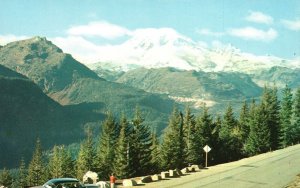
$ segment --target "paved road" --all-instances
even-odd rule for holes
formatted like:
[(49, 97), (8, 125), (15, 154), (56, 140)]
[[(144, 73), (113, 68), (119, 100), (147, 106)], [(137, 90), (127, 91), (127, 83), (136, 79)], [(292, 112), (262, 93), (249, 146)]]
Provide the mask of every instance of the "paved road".
[(300, 171), (300, 145), (296, 145), (294, 146), (280, 150), (245, 159), (239, 161), (211, 167), (209, 169), (177, 178), (147, 184), (141, 187), (164, 188), (177, 188), (181, 187), (188, 188), (196, 188), (200, 187), (207, 188), (258, 188), (262, 187), (266, 188), (282, 188), (292, 181)]

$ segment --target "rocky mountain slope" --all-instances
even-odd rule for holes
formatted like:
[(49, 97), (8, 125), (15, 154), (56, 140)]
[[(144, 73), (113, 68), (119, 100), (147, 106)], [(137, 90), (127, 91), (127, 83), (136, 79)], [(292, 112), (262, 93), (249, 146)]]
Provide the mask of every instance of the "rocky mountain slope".
[(242, 101), (260, 96), (262, 90), (251, 79), (248, 75), (240, 73), (212, 72), (209, 73), (201, 71), (184, 71), (173, 68), (150, 69), (140, 68), (125, 73), (115, 81), (117, 82), (139, 88), (149, 92), (166, 94), (171, 98), (181, 103), (188, 104), (197, 109), (201, 107), (204, 104), (216, 110), (214, 111), (221, 110), (220, 107), (224, 108), (229, 102), (234, 103), (241, 103)]
[[(17, 152), (17, 147), (32, 146), (37, 136), (41, 138), (47, 148), (52, 147), (55, 142), (66, 144), (72, 142), (78, 142), (83, 135), (83, 127), (90, 125), (98, 129), (106, 111), (110, 110), (117, 115), (123, 111), (127, 114), (128, 118), (132, 118), (134, 108), (138, 105), (141, 109), (147, 124), (157, 128), (159, 132), (166, 126), (167, 120), (175, 101), (170, 99), (167, 96), (147, 93), (145, 91), (121, 84), (107, 81), (99, 77), (92, 71), (74, 59), (70, 55), (65, 53), (45, 38), (36, 37), (31, 39), (10, 43), (4, 46), (0, 50), (0, 64), (2, 64), (1, 101), (1, 134), (5, 134), (1, 142), (2, 152), (7, 153), (6, 157), (13, 154), (16, 158), (10, 162), (3, 160), (3, 164), (12, 164), (17, 165), (21, 155), (23, 154), (27, 156), (32, 154), (28, 150)], [(26, 134), (21, 134), (17, 128), (23, 127)], [(18, 75), (18, 78), (7, 78), (8, 73), (9, 75)]]
[(30, 159), (36, 139), (39, 137), (46, 148), (51, 147), (55, 144), (66, 144), (78, 141), (83, 137), (83, 123), (90, 120), (91, 116), (83, 117), (81, 113), (76, 112), (76, 109), (72, 109), (72, 107), (63, 107), (43, 93), (41, 89), (26, 77), (0, 65), (0, 86), (1, 90), (0, 95), (0, 146), (0, 167), (16, 167), (22, 156), (26, 161)]

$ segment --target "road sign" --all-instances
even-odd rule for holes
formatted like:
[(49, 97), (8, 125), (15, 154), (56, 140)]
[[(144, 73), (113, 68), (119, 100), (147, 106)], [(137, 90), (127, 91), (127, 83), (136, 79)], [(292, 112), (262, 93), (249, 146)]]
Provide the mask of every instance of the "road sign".
[(207, 153), (212, 150), (211, 149), (208, 145), (207, 145), (202, 149)]
[(212, 150), (211, 149), (207, 144), (203, 149), (205, 151), (206, 155), (206, 161), (205, 166), (207, 169), (207, 164), (208, 152)]

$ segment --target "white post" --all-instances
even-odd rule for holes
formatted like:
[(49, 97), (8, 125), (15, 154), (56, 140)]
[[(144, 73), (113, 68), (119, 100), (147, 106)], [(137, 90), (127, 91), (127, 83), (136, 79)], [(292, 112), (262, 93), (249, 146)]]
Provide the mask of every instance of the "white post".
[(206, 153), (206, 163), (205, 167), (207, 168), (207, 164), (208, 156), (208, 152), (204, 152)]

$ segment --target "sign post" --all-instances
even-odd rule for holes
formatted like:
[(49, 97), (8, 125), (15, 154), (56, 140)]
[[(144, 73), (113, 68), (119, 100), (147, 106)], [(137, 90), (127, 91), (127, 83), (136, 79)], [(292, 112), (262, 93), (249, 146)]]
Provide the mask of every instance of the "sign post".
[(206, 156), (205, 168), (207, 168), (208, 154), (209, 151), (211, 151), (211, 148), (207, 145), (203, 148), (204, 152), (205, 150)]

